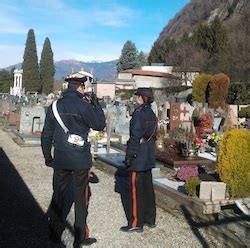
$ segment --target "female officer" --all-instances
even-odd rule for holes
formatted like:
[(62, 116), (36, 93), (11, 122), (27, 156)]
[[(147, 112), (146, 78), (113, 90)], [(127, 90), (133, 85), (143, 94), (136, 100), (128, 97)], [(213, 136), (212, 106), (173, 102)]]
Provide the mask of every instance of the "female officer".
[(128, 225), (120, 228), (121, 231), (128, 232), (142, 232), (144, 224), (150, 227), (155, 227), (156, 210), (155, 201), (155, 196), (152, 181), (152, 170), (155, 166), (155, 142), (157, 122), (157, 118), (151, 108), (151, 104), (153, 101), (153, 93), (151, 88), (138, 88), (135, 94), (137, 96), (136, 101), (139, 106), (135, 109), (130, 122), (130, 137), (127, 143), (127, 146), (125, 160), (125, 164), (129, 173), (129, 207), (126, 214), (128, 217)]

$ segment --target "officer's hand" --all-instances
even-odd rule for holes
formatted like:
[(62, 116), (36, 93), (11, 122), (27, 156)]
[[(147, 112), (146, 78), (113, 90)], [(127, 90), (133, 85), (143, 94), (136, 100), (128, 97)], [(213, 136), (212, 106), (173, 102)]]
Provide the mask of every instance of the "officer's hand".
[(49, 167), (53, 167), (53, 159), (51, 158), (49, 159), (45, 159), (45, 165)]
[(93, 91), (91, 94), (91, 104), (96, 107), (97, 106), (99, 105), (98, 99), (95, 93)]
[(124, 164), (125, 162), (125, 164), (127, 168), (131, 167), (132, 163), (132, 162), (136, 157), (136, 155), (126, 154)]
[(90, 172), (89, 182), (92, 183), (99, 183), (99, 179), (97, 175), (93, 172)]

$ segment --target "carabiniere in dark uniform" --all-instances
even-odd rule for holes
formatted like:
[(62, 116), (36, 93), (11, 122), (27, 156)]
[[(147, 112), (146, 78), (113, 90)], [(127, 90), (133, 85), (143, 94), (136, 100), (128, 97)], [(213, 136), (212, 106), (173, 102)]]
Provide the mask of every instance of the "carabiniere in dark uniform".
[[(61, 243), (61, 235), (65, 227), (65, 222), (63, 216), (63, 207), (65, 203), (65, 193), (72, 176), (74, 180), (75, 222), (74, 226), (75, 232), (74, 247), (81, 247), (81, 245), (89, 245), (97, 241), (95, 238), (89, 238), (89, 230), (86, 221), (88, 213), (89, 183), (90, 168), (92, 167), (92, 158), (90, 150), (90, 144), (87, 140), (90, 128), (100, 131), (104, 129), (105, 125), (105, 118), (103, 110), (96, 100), (95, 95), (89, 96), (84, 93), (84, 83), (89, 78), (89, 74), (86, 73), (87, 76), (80, 78), (72, 77), (65, 80), (69, 82), (69, 88), (63, 93), (63, 97), (56, 102), (57, 111), (62, 121), (70, 132), (66, 133), (56, 118), (56, 114), (51, 105), (47, 110), (46, 117), (41, 139), (42, 150), (45, 158), (45, 165), (53, 167), (54, 171), (53, 180), (53, 194), (50, 209), (49, 223), (50, 233), (50, 239), (54, 242)], [(73, 144), (69, 142), (70, 133), (75, 136), (81, 138), (81, 145)], [(52, 143), (54, 147), (54, 155), (51, 154), (52, 148)]]
[(151, 88), (138, 88), (135, 94), (137, 97), (137, 102), (139, 105), (135, 110), (130, 121), (130, 137), (127, 143), (125, 162), (127, 169), (130, 173), (129, 178), (129, 194), (128, 198), (129, 206), (124, 208), (126, 212), (126, 216), (128, 217), (128, 226), (121, 227), (121, 231), (129, 232), (134, 231), (139, 232), (143, 231), (143, 226), (147, 225), (151, 227), (155, 226), (156, 209), (155, 204), (155, 198), (152, 180), (152, 170), (155, 166), (155, 143), (157, 122), (157, 118), (151, 108), (151, 104), (153, 101), (153, 93)]

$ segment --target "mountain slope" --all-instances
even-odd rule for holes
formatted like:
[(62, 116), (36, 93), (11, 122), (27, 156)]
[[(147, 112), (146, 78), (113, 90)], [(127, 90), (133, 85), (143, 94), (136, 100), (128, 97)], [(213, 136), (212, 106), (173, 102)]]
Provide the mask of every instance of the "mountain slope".
[(164, 41), (167, 37), (170, 38), (178, 39), (185, 33), (191, 34), (196, 27), (199, 23), (205, 22), (208, 23), (214, 20), (215, 17), (217, 16), (222, 20), (225, 25), (232, 23), (232, 20), (236, 18), (240, 11), (250, 5), (250, 0), (191, 0), (180, 12), (176, 14), (174, 18), (166, 25), (158, 37), (158, 41)]
[[(56, 71), (55, 76), (55, 80), (60, 80), (69, 74), (73, 71), (78, 71), (82, 69), (89, 72), (93, 72), (94, 78), (102, 80), (112, 80), (116, 78), (117, 70), (116, 68), (117, 60), (115, 60), (107, 62), (83, 62), (75, 60), (61, 60), (63, 61), (59, 61), (55, 62), (55, 67)], [(4, 68), (7, 70), (11, 70), (11, 68), (16, 67), (14, 68), (20, 69), (22, 65), (21, 63), (14, 65)]]
[(55, 66), (56, 70), (55, 79), (61, 79), (72, 72), (73, 71), (78, 71), (82, 69), (89, 72), (92, 72), (95, 78), (98, 79), (107, 80), (111, 80), (115, 79), (117, 71), (116, 70), (116, 66), (117, 60), (106, 62), (82, 62), (74, 60), (64, 60), (56, 62), (55, 61)]

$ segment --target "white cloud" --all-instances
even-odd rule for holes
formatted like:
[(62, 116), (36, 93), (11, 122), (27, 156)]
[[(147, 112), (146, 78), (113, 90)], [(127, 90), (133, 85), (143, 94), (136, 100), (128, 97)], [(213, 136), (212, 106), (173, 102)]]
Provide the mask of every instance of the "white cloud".
[(131, 18), (133, 18), (136, 14), (136, 12), (126, 7), (118, 6), (112, 6), (109, 10), (105, 10), (101, 9), (95, 10), (91, 15), (93, 20), (97, 23), (102, 26), (106, 26), (119, 27), (127, 26)]
[(17, 34), (23, 34), (27, 33), (27, 29), (29, 29), (24, 25), (23, 25), (14, 19), (14, 18), (6, 16), (3, 14), (1, 14), (0, 17), (0, 33)]

